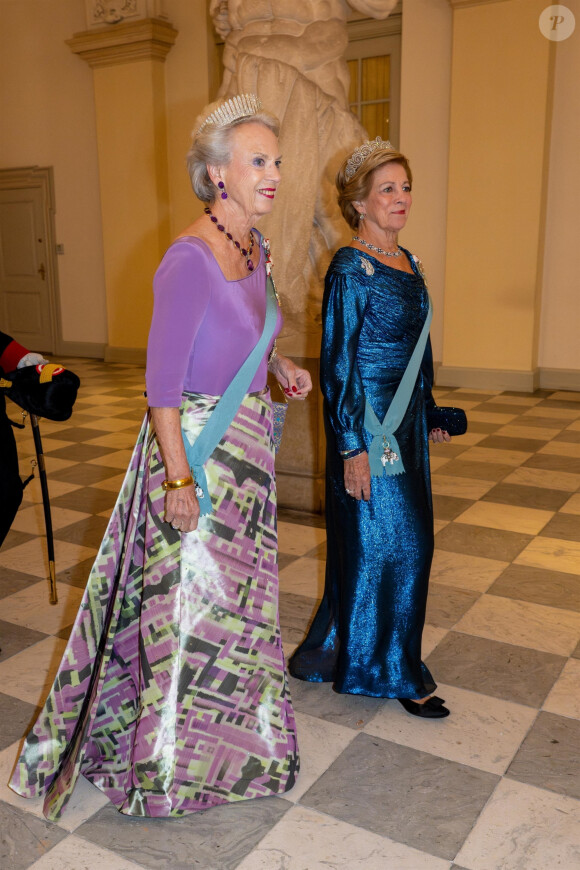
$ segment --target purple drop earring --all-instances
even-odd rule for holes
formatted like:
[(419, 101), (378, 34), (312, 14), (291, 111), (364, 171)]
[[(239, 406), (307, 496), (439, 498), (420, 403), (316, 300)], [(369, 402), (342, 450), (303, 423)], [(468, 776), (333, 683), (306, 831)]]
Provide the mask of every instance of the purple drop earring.
[(228, 194), (225, 190), (225, 185), (223, 181), (219, 181), (217, 186), (221, 191), (221, 198), (225, 200), (226, 199), (228, 198)]

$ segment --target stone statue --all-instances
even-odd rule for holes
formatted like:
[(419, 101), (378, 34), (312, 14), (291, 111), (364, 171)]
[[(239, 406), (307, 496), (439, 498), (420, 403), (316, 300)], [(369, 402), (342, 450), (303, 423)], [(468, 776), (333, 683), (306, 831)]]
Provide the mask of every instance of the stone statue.
[[(277, 284), (282, 294), (285, 317), (285, 350), (305, 356), (318, 356), (320, 309), (323, 278), (334, 250), (349, 240), (350, 235), (337, 207), (334, 177), (344, 157), (368, 136), (348, 106), (349, 73), (343, 56), (348, 43), (346, 25), (349, 6), (345, 0), (210, 0), (210, 10), (217, 32), (225, 39), (224, 76), (219, 96), (226, 98), (238, 93), (256, 92), (266, 109), (277, 115), (282, 123), (281, 142), (283, 177), (275, 210), (260, 229), (272, 238), (272, 254)], [(397, 0), (349, 0), (350, 7), (378, 20), (388, 17)]]

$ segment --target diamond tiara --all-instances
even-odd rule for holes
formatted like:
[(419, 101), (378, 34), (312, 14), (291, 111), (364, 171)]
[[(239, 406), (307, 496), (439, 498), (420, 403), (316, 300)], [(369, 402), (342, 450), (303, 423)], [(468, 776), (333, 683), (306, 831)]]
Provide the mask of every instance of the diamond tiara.
[(389, 141), (385, 141), (378, 135), (375, 140), (368, 140), (363, 144), (355, 149), (347, 162), (345, 170), (345, 176), (348, 182), (353, 177), (368, 157), (376, 150), (395, 150), (394, 146)]
[(256, 114), (262, 109), (262, 103), (256, 95), (252, 94), (241, 94), (233, 97), (222, 104), (209, 115), (205, 119), (197, 131), (198, 135), (208, 124), (212, 124), (217, 127), (221, 127), (231, 123), (241, 118), (251, 116)]

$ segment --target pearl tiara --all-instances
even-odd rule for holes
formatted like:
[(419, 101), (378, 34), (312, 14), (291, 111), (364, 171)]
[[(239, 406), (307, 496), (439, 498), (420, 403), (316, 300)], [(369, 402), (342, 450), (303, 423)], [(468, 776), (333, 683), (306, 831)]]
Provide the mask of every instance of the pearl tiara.
[(356, 148), (348, 160), (345, 169), (345, 176), (348, 182), (352, 178), (371, 154), (377, 150), (395, 150), (394, 146), (389, 141), (385, 141), (378, 135), (375, 140), (368, 140), (362, 145)]
[(198, 135), (207, 125), (212, 124), (217, 127), (225, 126), (241, 118), (251, 116), (256, 114), (262, 109), (262, 103), (256, 95), (252, 94), (241, 94), (233, 97), (222, 104), (209, 115), (205, 119), (197, 131)]

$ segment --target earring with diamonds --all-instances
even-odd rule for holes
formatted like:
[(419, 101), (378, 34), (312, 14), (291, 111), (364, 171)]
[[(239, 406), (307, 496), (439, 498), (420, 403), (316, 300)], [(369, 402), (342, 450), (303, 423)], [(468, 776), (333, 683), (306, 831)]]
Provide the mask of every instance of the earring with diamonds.
[(359, 221), (363, 221), (365, 219), (366, 215), (367, 214), (361, 213), (359, 213)]
[(219, 181), (217, 185), (221, 192), (221, 198), (224, 199), (224, 200), (228, 198), (228, 194), (225, 190), (225, 185), (223, 181)]

